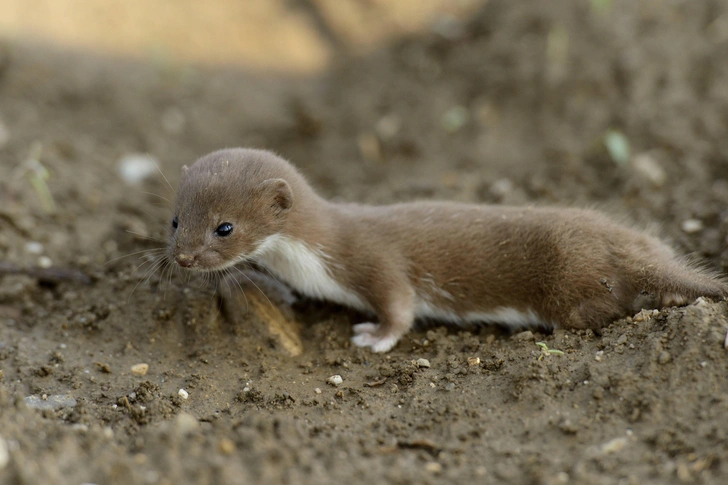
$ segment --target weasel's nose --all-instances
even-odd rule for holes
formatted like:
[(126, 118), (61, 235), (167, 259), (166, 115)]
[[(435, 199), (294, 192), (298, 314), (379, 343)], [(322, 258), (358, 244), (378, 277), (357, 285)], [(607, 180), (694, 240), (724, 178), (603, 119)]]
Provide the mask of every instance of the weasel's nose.
[(178, 265), (187, 268), (191, 267), (194, 263), (196, 259), (195, 256), (190, 255), (186, 254), (178, 254), (174, 258)]

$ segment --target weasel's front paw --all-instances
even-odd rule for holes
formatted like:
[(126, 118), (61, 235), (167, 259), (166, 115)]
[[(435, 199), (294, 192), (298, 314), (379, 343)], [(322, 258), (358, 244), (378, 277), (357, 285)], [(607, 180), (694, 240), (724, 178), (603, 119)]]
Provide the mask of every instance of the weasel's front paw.
[(374, 352), (381, 353), (391, 350), (396, 344), (399, 339), (397, 336), (389, 334), (382, 335), (380, 329), (380, 325), (371, 323), (355, 324), (353, 328), (355, 335), (351, 340), (357, 347), (370, 347)]

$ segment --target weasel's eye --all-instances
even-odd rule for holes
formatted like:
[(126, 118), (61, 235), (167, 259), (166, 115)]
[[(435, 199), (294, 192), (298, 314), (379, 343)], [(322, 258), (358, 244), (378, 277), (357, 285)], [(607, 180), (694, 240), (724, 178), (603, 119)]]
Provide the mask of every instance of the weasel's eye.
[(173, 229), (177, 229), (178, 227), (178, 219), (176, 215), (172, 220), (172, 225)]
[(230, 223), (223, 223), (215, 229), (215, 234), (220, 237), (226, 237), (230, 235), (232, 233), (233, 229), (233, 225)]

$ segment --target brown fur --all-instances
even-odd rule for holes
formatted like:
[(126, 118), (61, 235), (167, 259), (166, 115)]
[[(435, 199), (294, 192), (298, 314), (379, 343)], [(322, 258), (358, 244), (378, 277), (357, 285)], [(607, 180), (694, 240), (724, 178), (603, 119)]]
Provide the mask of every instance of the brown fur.
[[(394, 341), (409, 330), (413, 322), (415, 302), (424, 299), (457, 315), (507, 308), (536, 313), (544, 322), (571, 328), (598, 328), (643, 307), (657, 307), (686, 304), (701, 296), (716, 298), (728, 295), (728, 287), (719, 277), (680, 262), (669, 247), (652, 236), (617, 224), (596, 211), (574, 209), (488, 206), (440, 202), (419, 202), (376, 207), (353, 204), (334, 204), (319, 197), (290, 163), (268, 152), (248, 149), (229, 149), (208, 154), (184, 172), (176, 204), (179, 227), (170, 238), (170, 257), (203, 272), (248, 259), (268, 235), (283, 234), (325, 254), (328, 273), (337, 283), (362, 299), (379, 317), (381, 326), (372, 333), (374, 338), (394, 337)], [(215, 227), (224, 222), (231, 222), (237, 228), (229, 238), (214, 237)]]

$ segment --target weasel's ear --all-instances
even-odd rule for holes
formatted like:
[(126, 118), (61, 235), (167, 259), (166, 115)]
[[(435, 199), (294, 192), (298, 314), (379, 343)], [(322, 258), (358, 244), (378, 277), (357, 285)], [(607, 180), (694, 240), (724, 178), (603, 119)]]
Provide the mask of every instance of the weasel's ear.
[(271, 206), (275, 208), (279, 213), (288, 211), (293, 206), (293, 194), (290, 185), (283, 179), (277, 178), (279, 179), (270, 179), (263, 181), (260, 185), (266, 197), (268, 197), (271, 202)]

